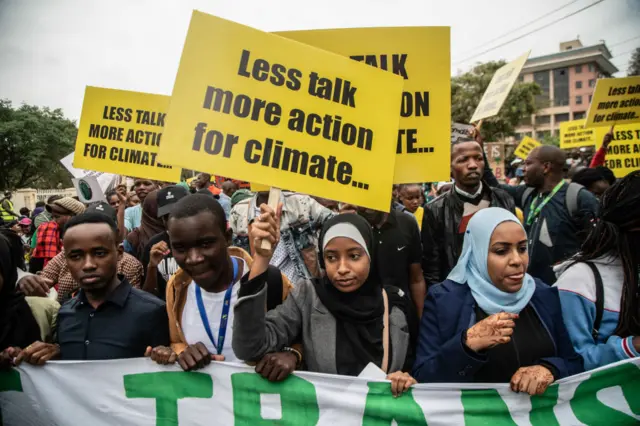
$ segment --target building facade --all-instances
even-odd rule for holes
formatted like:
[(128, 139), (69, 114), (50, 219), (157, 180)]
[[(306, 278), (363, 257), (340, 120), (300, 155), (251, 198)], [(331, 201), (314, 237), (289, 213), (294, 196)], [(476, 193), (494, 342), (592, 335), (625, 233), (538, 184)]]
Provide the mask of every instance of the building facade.
[(583, 46), (579, 39), (560, 43), (560, 52), (528, 59), (519, 76), (519, 81), (528, 82), (535, 82), (542, 88), (542, 94), (536, 97), (536, 103), (539, 109), (536, 114), (523, 120), (516, 130), (518, 140), (527, 135), (541, 141), (546, 136), (558, 136), (560, 123), (584, 118), (588, 110), (597, 79), (608, 77), (618, 71), (610, 60), (612, 56), (604, 42), (591, 46)]

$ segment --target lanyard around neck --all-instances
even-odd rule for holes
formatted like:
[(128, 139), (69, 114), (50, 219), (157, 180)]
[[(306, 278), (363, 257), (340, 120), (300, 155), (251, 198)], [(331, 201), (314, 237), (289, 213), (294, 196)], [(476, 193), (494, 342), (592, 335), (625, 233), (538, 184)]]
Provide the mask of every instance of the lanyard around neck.
[(200, 286), (196, 285), (195, 291), (196, 293), (196, 300), (199, 312), (203, 325), (208, 336), (216, 350), (218, 355), (222, 354), (227, 327), (229, 309), (233, 286), (237, 278), (238, 270), (238, 262), (236, 258), (231, 257), (234, 272), (232, 280), (225, 294), (222, 311), (217, 342), (213, 335), (203, 301)]
[(564, 180), (561, 180), (553, 189), (544, 199), (543, 201), (536, 205), (536, 203), (542, 196), (535, 197), (530, 206), (529, 214), (526, 221), (526, 225), (530, 226), (534, 218), (538, 216), (543, 208), (554, 196), (564, 184)]

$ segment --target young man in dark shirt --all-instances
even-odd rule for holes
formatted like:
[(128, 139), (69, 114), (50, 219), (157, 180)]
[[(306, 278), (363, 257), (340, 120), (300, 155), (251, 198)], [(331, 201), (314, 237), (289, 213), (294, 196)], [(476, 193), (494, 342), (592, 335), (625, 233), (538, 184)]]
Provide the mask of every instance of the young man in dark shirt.
[(358, 213), (366, 219), (372, 226), (377, 249), (375, 255), (378, 271), (384, 285), (390, 285), (399, 288), (413, 304), (419, 319), (421, 315), (426, 295), (426, 288), (421, 265), (422, 248), (418, 226), (414, 217), (405, 213), (392, 210), (388, 213), (358, 207)]
[(158, 191), (157, 199), (158, 205), (157, 217), (162, 219), (165, 225), (165, 230), (151, 238), (146, 246), (141, 260), (144, 270), (143, 290), (147, 291), (157, 296), (163, 300), (166, 299), (166, 289), (167, 283), (170, 277), (178, 271), (178, 265), (171, 250), (169, 235), (166, 229), (169, 216), (177, 202), (189, 194), (184, 187), (173, 185), (164, 188)]
[(118, 244), (118, 233), (116, 225), (108, 216), (94, 211), (73, 217), (65, 227), (64, 237), (65, 257), (71, 274), (80, 287), (78, 295), (63, 305), (58, 315), (57, 344), (37, 342), (24, 349), (17, 357), (16, 363), (25, 362), (40, 365), (51, 359), (74, 360), (97, 360), (142, 357), (148, 346), (167, 345), (169, 340), (168, 318), (164, 302), (147, 293), (132, 287), (127, 280), (117, 274), (117, 263), (124, 250)]

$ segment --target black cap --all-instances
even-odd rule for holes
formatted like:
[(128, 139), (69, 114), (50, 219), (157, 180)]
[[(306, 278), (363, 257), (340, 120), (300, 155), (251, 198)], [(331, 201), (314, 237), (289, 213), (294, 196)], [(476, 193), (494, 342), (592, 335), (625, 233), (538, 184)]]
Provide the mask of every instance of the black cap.
[(174, 204), (184, 197), (188, 195), (189, 193), (184, 187), (176, 185), (172, 185), (159, 190), (157, 196), (157, 202), (158, 206), (157, 217), (159, 218), (171, 213), (173, 209)]
[(107, 203), (103, 201), (92, 204), (88, 208), (87, 206), (86, 212), (95, 212), (103, 214), (107, 216), (117, 223), (117, 211), (111, 206)]

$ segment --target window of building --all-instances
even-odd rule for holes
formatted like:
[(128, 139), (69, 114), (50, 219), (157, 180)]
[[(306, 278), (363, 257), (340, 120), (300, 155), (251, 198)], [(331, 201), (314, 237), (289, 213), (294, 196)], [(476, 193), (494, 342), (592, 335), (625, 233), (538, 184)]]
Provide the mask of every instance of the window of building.
[(517, 80), (520, 82), (524, 82), (524, 75), (521, 74), (521, 76), (520, 74)]
[(575, 72), (578, 73), (582, 73), (582, 65), (579, 65), (575, 67)]
[(569, 105), (569, 85), (568, 68), (561, 68), (553, 70), (554, 86), (554, 106), (564, 106)]
[(535, 120), (536, 124), (549, 124), (550, 122), (550, 116), (548, 115), (543, 115), (541, 116), (536, 116), (536, 118)]
[(589, 98), (589, 103), (591, 103), (592, 99), (592, 95), (589, 95), (588, 100)]
[(591, 88), (595, 87), (596, 83), (596, 80), (594, 79), (590, 79), (588, 83), (590, 88)]
[(555, 114), (554, 119), (556, 124), (559, 123), (569, 121), (569, 113), (563, 113), (561, 114)]
[(582, 96), (578, 95), (577, 97), (576, 95), (576, 104), (580, 105), (581, 103), (582, 105)]
[(532, 122), (531, 117), (530, 115), (527, 115), (520, 120), (519, 125), (522, 126), (531, 126)]
[(595, 72), (595, 68), (594, 64), (589, 64), (588, 67), (588, 71), (591, 72)]
[(577, 89), (581, 89), (582, 87), (582, 81), (576, 81), (575, 84), (575, 88)]
[(536, 95), (536, 105), (541, 108), (549, 107), (550, 94), (550, 76), (549, 71), (540, 71), (534, 73), (534, 82), (540, 86), (542, 92), (540, 95)]
[(536, 139), (540, 141), (544, 140), (545, 138), (550, 136), (551, 135), (550, 131), (546, 130), (548, 131), (540, 131), (536, 132)]
[(584, 111), (580, 111), (582, 112), (574, 112), (573, 115), (573, 119), (575, 120), (584, 119), (586, 115), (586, 112)]

